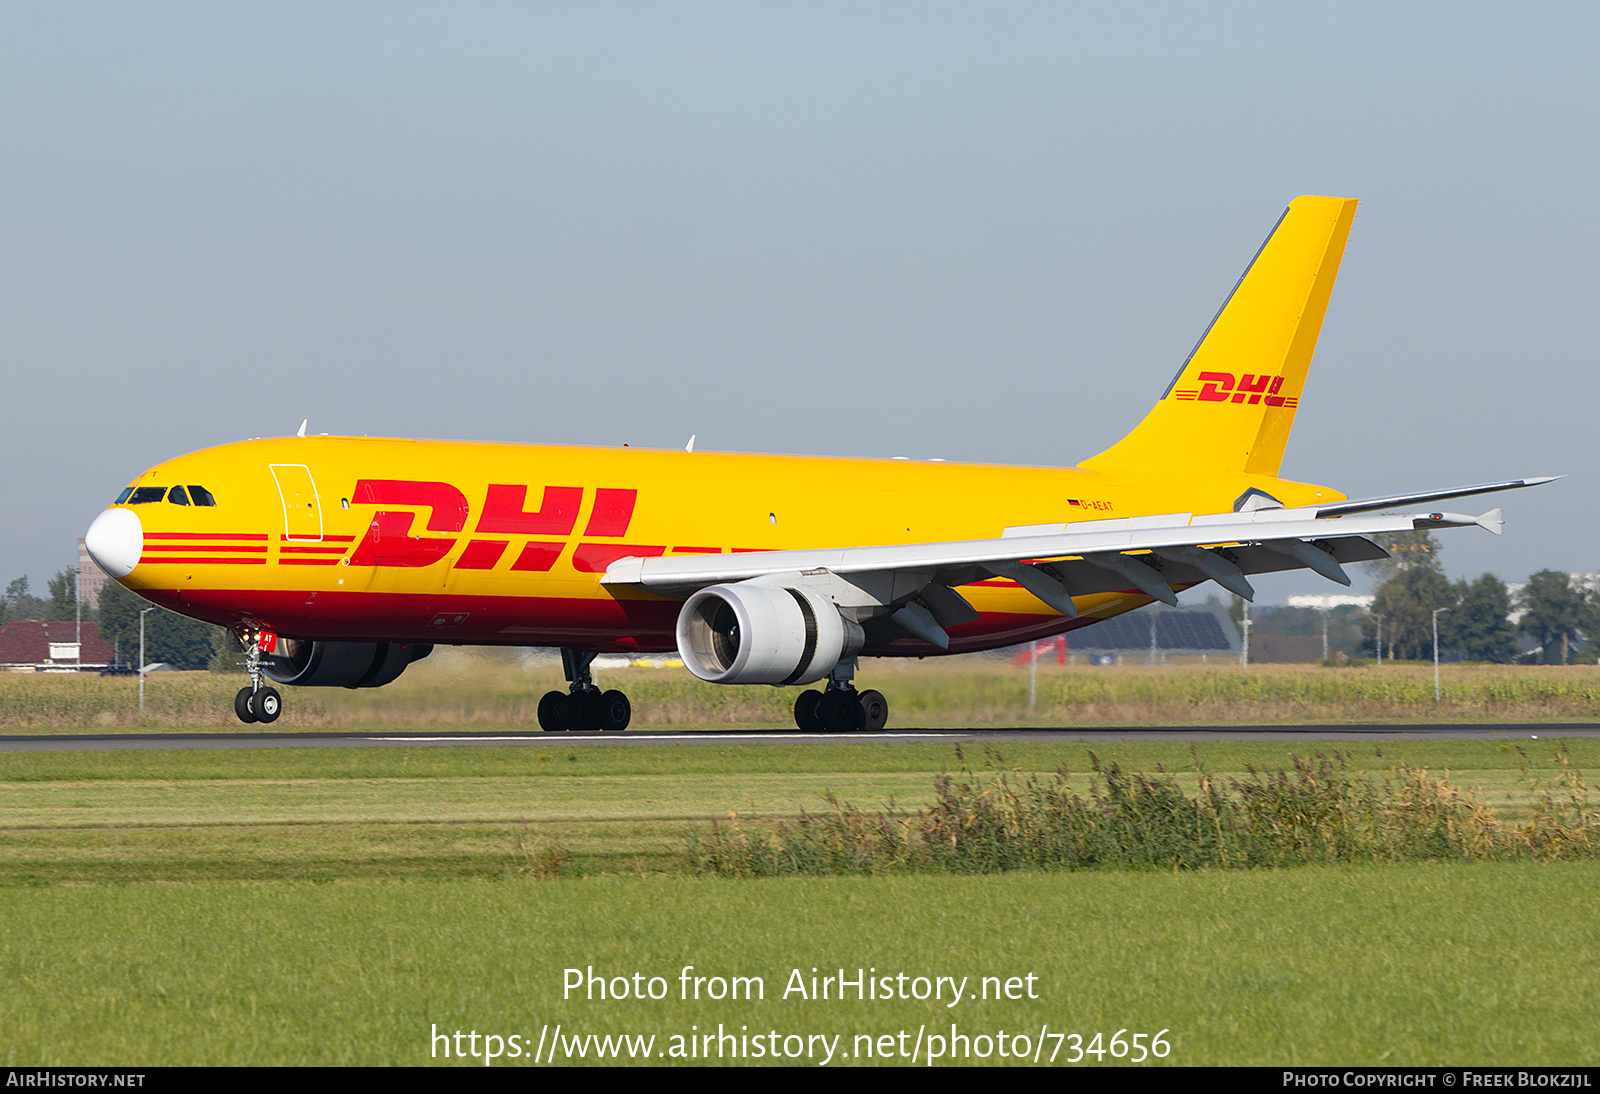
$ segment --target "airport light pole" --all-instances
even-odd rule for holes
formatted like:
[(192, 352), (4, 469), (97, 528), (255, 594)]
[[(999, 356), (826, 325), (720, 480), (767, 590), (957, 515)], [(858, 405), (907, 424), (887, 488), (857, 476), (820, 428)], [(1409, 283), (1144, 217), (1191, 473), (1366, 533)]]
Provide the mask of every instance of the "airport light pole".
[(142, 718), (144, 711), (145, 663), (145, 615), (155, 607), (140, 610), (139, 614), (140, 632), (139, 679), (139, 710)]
[(1038, 640), (1034, 639), (1030, 645), (1030, 673), (1029, 706), (1030, 712), (1034, 711), (1036, 703), (1036, 680), (1037, 670)]
[(1247, 667), (1249, 662), (1249, 641), (1251, 621), (1250, 616), (1250, 603), (1246, 600), (1243, 604), (1242, 627), (1241, 668)]
[(1432, 610), (1432, 626), (1435, 696), (1435, 703), (1440, 702), (1440, 689), (1437, 616), (1442, 612), (1448, 612), (1450, 608), (1440, 608)]

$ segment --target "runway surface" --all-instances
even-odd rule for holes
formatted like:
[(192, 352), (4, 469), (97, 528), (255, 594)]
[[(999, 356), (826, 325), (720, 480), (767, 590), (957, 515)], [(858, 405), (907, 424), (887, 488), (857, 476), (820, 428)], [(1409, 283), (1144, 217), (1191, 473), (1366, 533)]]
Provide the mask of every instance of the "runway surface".
[(259, 732), (0, 736), (0, 752), (225, 749), (556, 746), (561, 747), (829, 743), (1100, 742), (1248, 740), (1293, 741), (1318, 740), (1516, 739), (1600, 736), (1600, 724), (1537, 724), (1431, 725), (1202, 726), (1168, 727), (949, 729), (902, 729), (869, 734), (809, 734), (796, 731), (656, 731), (545, 733), (541, 732), (439, 733), (397, 732), (327, 733)]

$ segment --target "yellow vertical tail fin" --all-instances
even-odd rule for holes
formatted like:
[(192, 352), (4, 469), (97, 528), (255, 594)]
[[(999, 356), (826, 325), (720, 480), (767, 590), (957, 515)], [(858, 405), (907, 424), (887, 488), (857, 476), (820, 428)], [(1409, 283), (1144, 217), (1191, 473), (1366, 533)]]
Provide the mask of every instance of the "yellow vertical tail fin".
[(1135, 429), (1113, 446), (1079, 465), (1087, 469), (1107, 472), (1156, 473), (1173, 470), (1277, 476), (1355, 212), (1357, 200), (1304, 195), (1291, 202), (1158, 403)]

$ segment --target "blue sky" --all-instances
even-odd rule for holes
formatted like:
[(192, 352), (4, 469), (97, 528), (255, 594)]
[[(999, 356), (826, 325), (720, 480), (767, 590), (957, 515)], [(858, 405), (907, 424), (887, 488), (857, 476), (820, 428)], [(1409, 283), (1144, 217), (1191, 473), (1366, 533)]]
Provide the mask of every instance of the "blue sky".
[[(0, 581), (27, 572), (36, 587), (73, 560), (74, 540), (125, 481), (163, 457), (244, 437), (313, 431), (525, 441), (712, 448), (1069, 465), (1111, 443), (1149, 408), (1290, 197), (1313, 191), (1363, 199), (1284, 470), (1359, 496), (1535, 473), (1572, 477), (1505, 500), (1507, 535), (1450, 532), (1443, 558), (1452, 575), (1600, 568), (1594, 500), (1597, 298), (1597, 10), (1579, 5), (551, 4), (10, 4), (0, 7), (0, 331), (6, 429), (0, 432)], [(1329, 590), (1305, 575), (1261, 582), (1266, 598)]]

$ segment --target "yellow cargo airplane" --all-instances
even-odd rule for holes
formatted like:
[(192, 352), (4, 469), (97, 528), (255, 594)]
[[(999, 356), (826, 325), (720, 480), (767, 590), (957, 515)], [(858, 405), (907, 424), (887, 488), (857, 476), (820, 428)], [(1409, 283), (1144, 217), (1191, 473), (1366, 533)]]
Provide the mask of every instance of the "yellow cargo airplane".
[(1498, 534), (1501, 514), (1394, 513), (1394, 509), (1550, 481), (1526, 479), (1355, 501), (1332, 489), (1277, 477), (1354, 214), (1355, 200), (1305, 195), (1291, 203), (1152, 411), (1118, 444), (1072, 468), (308, 436), (252, 440), (199, 451), (158, 465), (136, 478), (88, 528), (87, 547), (105, 571), (156, 605), (230, 628), (243, 645), (252, 683), (235, 700), (242, 721), (274, 722), (282, 697), (263, 681), (306, 686), (380, 687), (440, 643), (561, 647), (570, 690), (545, 695), (537, 713), (544, 730), (625, 729), (632, 713), (625, 694), (594, 687), (589, 665), (596, 654), (677, 652), (696, 677), (719, 684), (827, 684), (798, 697), (794, 720), (803, 731), (879, 730), (887, 723), (885, 698), (852, 685), (858, 656), (922, 656), (990, 649), (1073, 631), (1207, 581), (1251, 599), (1250, 574), (1304, 568), (1348, 585), (1342, 564), (1385, 557), (1369, 534), (1478, 525)]

